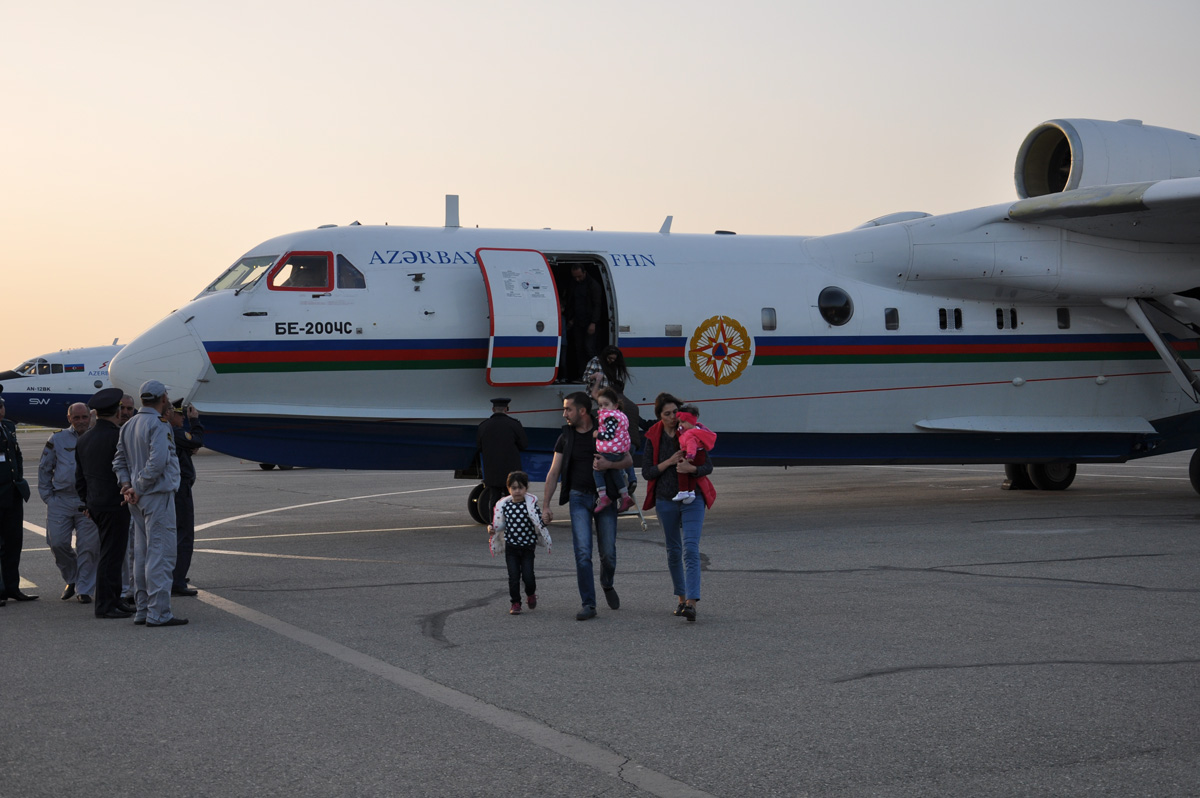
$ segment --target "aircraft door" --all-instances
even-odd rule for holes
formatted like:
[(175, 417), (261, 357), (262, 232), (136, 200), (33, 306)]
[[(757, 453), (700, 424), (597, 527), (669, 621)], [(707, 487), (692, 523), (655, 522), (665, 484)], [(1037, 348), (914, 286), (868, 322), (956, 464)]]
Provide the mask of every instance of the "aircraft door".
[(489, 345), (487, 380), (490, 385), (543, 385), (552, 383), (556, 376), (561, 339), (561, 319), (556, 288), (545, 256), (536, 250), (480, 249), (475, 253), (487, 288), (491, 326)]

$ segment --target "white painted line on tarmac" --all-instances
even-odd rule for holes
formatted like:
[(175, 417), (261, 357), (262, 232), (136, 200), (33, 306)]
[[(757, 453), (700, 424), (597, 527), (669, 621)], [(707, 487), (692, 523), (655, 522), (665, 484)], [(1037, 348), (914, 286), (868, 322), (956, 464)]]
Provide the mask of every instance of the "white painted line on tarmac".
[(239, 515), (220, 519), (196, 526), (197, 532), (219, 525), (242, 519), (268, 514), (309, 507), (352, 501), (403, 495), (437, 491), (461, 489), (465, 487), (475, 488), (475, 483), (467, 486), (455, 485), (451, 486), (384, 493), (304, 503)]
[(536, 720), (485, 702), (474, 696), (459, 691), (248, 607), (202, 590), (198, 594), (201, 601), (304, 645), (491, 726), (503, 732), (521, 737), (534, 744), (662, 798), (712, 798), (710, 794), (638, 764), (615, 752), (584, 739), (554, 729)]
[(442, 530), (472, 528), (485, 529), (481, 524), (471, 524), (443, 525), (399, 528), (367, 529), (295, 533), (286, 533), (208, 538), (197, 538), (196, 543), (205, 542), (233, 541), (314, 536), (340, 535), (355, 534)]
[(391, 560), (378, 560), (355, 558), (345, 558), (314, 556), (269, 553), (197, 548), (194, 553), (218, 554), (238, 556), (301, 560), (308, 560), (334, 562), (379, 563), (399, 562)]

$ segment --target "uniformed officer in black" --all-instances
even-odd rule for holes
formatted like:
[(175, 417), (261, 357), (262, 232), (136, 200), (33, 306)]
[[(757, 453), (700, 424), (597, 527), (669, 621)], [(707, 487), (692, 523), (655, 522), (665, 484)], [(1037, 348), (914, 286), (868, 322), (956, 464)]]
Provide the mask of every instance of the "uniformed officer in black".
[(30, 498), (30, 488), (23, 476), (23, 456), (17, 439), (15, 423), (5, 420), (4, 399), (0, 395), (0, 607), (9, 598), (19, 601), (33, 601), (39, 596), (25, 594), (20, 591), (19, 567), (23, 545), (23, 503)]
[(510, 398), (502, 397), (492, 399), (493, 414), (479, 425), (477, 432), (477, 446), (480, 450), (484, 484), (505, 493), (508, 473), (522, 470), (520, 452), (528, 447), (527, 433), (520, 422), (508, 414)]
[(187, 576), (194, 552), (195, 527), (192, 488), (196, 481), (197, 475), (191, 456), (203, 446), (203, 426), (199, 420), (199, 412), (192, 406), (184, 406), (181, 399), (173, 405), (170, 419), (180, 465), (181, 478), (180, 485), (175, 494), (175, 501), (177, 532), (177, 555), (175, 568), (173, 572), (171, 596), (197, 596), (199, 591), (188, 586)]
[(130, 522), (130, 512), (122, 497), (119, 481), (112, 467), (119, 435), (118, 420), (122, 391), (116, 387), (97, 392), (86, 404), (98, 414), (95, 425), (79, 438), (76, 449), (76, 491), (88, 514), (96, 524), (99, 531), (100, 546), (94, 607), (96, 618), (118, 619), (131, 617), (134, 609), (120, 600), (122, 583), (121, 570), (128, 542)]

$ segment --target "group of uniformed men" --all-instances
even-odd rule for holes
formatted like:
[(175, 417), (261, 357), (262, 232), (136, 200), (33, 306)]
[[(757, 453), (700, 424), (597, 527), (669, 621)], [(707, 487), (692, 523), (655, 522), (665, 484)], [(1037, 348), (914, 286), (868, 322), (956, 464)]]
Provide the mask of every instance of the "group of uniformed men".
[[(141, 409), (135, 413), (133, 399), (116, 388), (100, 390), (86, 403), (73, 404), (68, 410), (69, 427), (49, 437), (39, 462), (38, 492), (47, 506), (46, 538), (66, 585), (60, 598), (93, 604), (96, 618), (134, 618), (135, 624), (157, 627), (187, 624), (171, 612), (171, 596), (197, 596), (186, 579), (194, 547), (194, 508), (191, 491), (197, 475), (190, 456), (203, 445), (203, 428), (193, 407), (175, 409), (162, 382), (151, 380), (141, 385)], [(38, 599), (18, 589), (23, 517), (21, 503), (30, 497), (13, 423), (3, 420), (4, 406), (0, 396), (0, 607), (8, 597), (20, 602)]]

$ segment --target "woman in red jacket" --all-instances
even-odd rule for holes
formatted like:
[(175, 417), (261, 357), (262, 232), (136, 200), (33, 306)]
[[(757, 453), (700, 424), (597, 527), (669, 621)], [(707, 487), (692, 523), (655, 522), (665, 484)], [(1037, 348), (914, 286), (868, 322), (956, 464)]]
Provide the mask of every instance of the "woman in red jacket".
[[(679, 427), (676, 415), (684, 404), (670, 393), (660, 393), (655, 402), (656, 423), (646, 431), (642, 473), (647, 482), (646, 498), (643, 509), (655, 508), (664, 533), (669, 568), (678, 604), (673, 614), (694, 622), (696, 618), (696, 603), (700, 598), (700, 561), (699, 544), (706, 511), (715, 499), (715, 490), (707, 475), (712, 471), (711, 460), (698, 466), (687, 462), (678, 442)], [(696, 478), (696, 486), (703, 499), (689, 504), (671, 501), (678, 491), (678, 474), (690, 474)]]

